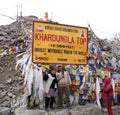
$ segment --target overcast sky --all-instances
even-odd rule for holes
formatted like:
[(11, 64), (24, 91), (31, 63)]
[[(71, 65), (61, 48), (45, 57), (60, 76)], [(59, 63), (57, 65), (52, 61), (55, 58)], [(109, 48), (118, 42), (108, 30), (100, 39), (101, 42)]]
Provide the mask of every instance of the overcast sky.
[[(38, 17), (39, 18), (43, 18), (44, 20), (44, 13), (47, 12), (48, 12), (49, 16), (49, 18), (62, 24), (66, 24), (71, 25), (86, 27), (88, 26), (88, 22), (91, 26), (91, 27), (97, 36), (101, 38), (109, 38), (109, 39), (115, 35), (115, 33), (119, 33), (120, 31), (120, 0), (1, 0), (0, 7), (0, 14), (6, 15), (15, 18), (17, 15), (17, 4), (18, 6), (18, 11), (19, 15), (22, 7), (22, 14), (25, 16), (30, 15), (34, 15)], [(0, 25), (5, 25), (10, 23), (14, 21), (9, 18), (1, 15), (0, 16)]]

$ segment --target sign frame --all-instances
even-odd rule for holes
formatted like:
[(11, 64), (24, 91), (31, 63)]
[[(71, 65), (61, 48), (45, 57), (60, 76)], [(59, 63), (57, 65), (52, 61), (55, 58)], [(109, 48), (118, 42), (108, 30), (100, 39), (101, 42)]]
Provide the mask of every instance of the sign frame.
[[(78, 65), (86, 65), (88, 62), (88, 56), (87, 58), (88, 50), (88, 29), (87, 27), (73, 26), (74, 25), (61, 24), (51, 23), (39, 21), (33, 21), (33, 33), (32, 50), (32, 61), (33, 63), (50, 64), (61, 64)], [(56, 55), (57, 57), (55, 58), (58, 58), (57, 61), (52, 60), (52, 53)], [(75, 61), (78, 60), (78, 62), (68, 61), (71, 58), (75, 58)], [(58, 60), (59, 55), (62, 58), (60, 58), (61, 60), (59, 62)], [(47, 47), (43, 47), (43, 42), (44, 44)], [(60, 46), (60, 45), (63, 46), (63, 50)], [(63, 60), (62, 59), (65, 55), (66, 56)], [(60, 35), (65, 37), (61, 38)], [(82, 33), (86, 35), (82, 36)], [(54, 38), (50, 36), (54, 35)], [(38, 56), (39, 59), (37, 59), (37, 54)], [(77, 35), (80, 34), (80, 37)], [(66, 49), (64, 48), (65, 46), (66, 48)], [(54, 58), (56, 57), (54, 56), (53, 56)], [(48, 59), (51, 58), (51, 60)], [(77, 58), (79, 57), (80, 59)], [(69, 32), (69, 36), (68, 34)], [(59, 34), (59, 38), (58, 36)], [(76, 35), (76, 39), (75, 37)], [(66, 39), (64, 38), (66, 37)], [(84, 50), (85, 48), (85, 52)], [(83, 59), (83, 63), (82, 61)], [(49, 56), (46, 56), (47, 55)], [(76, 56), (77, 55), (79, 56)]]

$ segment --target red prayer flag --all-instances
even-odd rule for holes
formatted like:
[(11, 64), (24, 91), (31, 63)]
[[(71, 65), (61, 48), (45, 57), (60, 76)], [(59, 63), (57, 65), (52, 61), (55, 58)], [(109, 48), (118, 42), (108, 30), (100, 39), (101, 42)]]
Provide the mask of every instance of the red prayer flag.
[(50, 21), (48, 19), (48, 12), (45, 12), (45, 16), (44, 17), (46, 20), (46, 22)]

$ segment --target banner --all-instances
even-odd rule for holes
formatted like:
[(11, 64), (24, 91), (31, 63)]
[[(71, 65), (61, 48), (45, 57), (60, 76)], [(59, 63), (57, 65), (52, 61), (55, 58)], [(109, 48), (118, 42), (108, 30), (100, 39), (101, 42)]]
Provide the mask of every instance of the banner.
[(67, 64), (87, 64), (88, 45), (88, 28), (74, 26), (58, 24), (49, 23), (41, 22), (33, 22), (33, 35), (32, 54), (32, 61), (35, 63), (53, 63), (58, 64), (56, 63)]

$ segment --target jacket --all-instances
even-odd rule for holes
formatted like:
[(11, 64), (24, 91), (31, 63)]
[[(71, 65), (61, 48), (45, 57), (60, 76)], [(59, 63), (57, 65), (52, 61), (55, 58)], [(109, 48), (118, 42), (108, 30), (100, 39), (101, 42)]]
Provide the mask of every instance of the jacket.
[(104, 81), (105, 85), (102, 91), (102, 97), (103, 101), (107, 102), (108, 100), (111, 101), (113, 100), (110, 100), (110, 97), (113, 97), (113, 88), (110, 82), (111, 82), (111, 78), (107, 77), (104, 79)]
[[(54, 76), (54, 78), (50, 86), (50, 88), (57, 88), (55, 87), (57, 83), (56, 74), (54, 74), (50, 73), (53, 78)], [(49, 74), (45, 75), (43, 79), (45, 80), (43, 81), (47, 81), (49, 77), (48, 75)]]
[(70, 86), (71, 85), (71, 81), (69, 73), (66, 71), (62, 72), (57, 72), (56, 75), (58, 81), (58, 85), (59, 87), (66, 86)]

